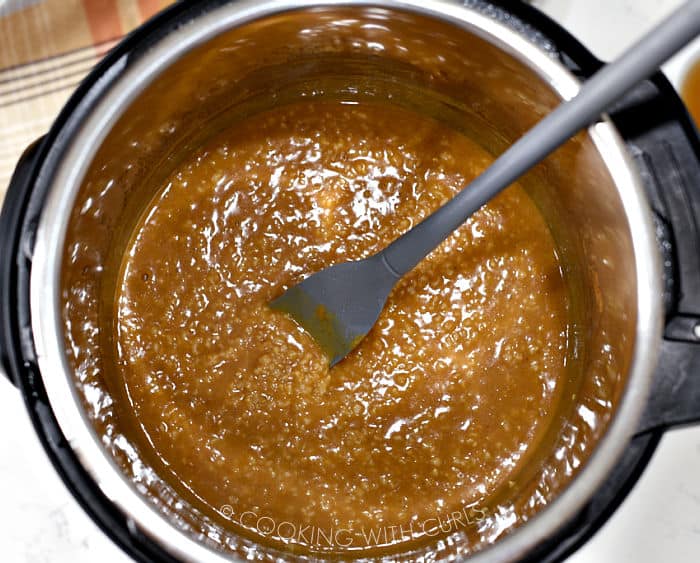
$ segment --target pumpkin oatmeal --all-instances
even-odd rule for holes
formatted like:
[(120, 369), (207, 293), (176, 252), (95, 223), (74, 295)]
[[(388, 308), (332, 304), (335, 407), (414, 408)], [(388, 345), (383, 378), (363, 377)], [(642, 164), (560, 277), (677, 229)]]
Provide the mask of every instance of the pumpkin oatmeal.
[[(125, 255), (117, 288), (115, 340), (121, 380), (131, 404), (121, 406), (122, 416), (137, 419), (145, 457), (169, 473), (182, 494), (221, 523), (266, 542), (287, 544), (300, 551), (343, 551), (407, 545), (448, 533), (437, 524), (461, 514), (460, 525), (470, 526), (489, 510), (486, 502), (515, 479), (551, 424), (566, 368), (569, 296), (549, 229), (525, 191), (515, 184), (478, 212), (395, 287), (374, 329), (348, 357), (333, 368), (313, 340), (289, 318), (266, 307), (268, 302), (308, 275), (333, 264), (372, 255), (439, 206), (488, 166), (493, 157), (471, 140), (442, 123), (397, 107), (367, 103), (307, 102), (282, 107), (248, 118), (217, 136), (175, 170), (139, 221)], [(321, 531), (333, 541), (316, 541)]]

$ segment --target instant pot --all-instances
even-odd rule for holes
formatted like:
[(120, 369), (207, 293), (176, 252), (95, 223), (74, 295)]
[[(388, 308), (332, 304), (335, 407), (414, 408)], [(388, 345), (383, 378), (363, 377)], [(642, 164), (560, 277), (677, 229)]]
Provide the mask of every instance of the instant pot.
[[(489, 66), (502, 64), (529, 79), (528, 91), (494, 91), (493, 100), (474, 100), (469, 109), (487, 120), (501, 114), (502, 130), (517, 137), (561, 99), (574, 95), (578, 85), (603, 64), (559, 26), (535, 9), (521, 2), (472, 0), (462, 4), (430, 1), (229, 2), (205, 0), (175, 4), (128, 36), (97, 65), (67, 103), (47, 135), (28, 147), (17, 165), (0, 215), (0, 351), (4, 373), (21, 392), (39, 439), (68, 489), (101, 529), (137, 561), (218, 561), (227, 558), (172, 523), (175, 517), (156, 511), (141, 498), (147, 493), (128, 484), (117, 463), (107, 455), (89, 420), (90, 401), (73, 379), (61, 349), (59, 290), (63, 244), (75, 206), (101, 170), (115, 164), (104, 156), (148, 153), (151, 141), (128, 139), (128, 120), (156, 120), (161, 113), (156, 145), (187, 122), (196, 132), (198, 119), (216, 114), (208, 96), (219, 101), (238, 97), (255, 108), (257, 90), (284, 98), (279, 75), (301, 80), (316, 63), (284, 66), (278, 57), (299, 55), (304, 45), (257, 46), (238, 62), (252, 76), (268, 63), (278, 74), (260, 73), (255, 84), (231, 81), (203, 59), (199, 72), (192, 70), (182, 92), (173, 86), (183, 77), (171, 70), (193, 52), (201, 54), (229, 29), (277, 17), (329, 22), (343, 10), (358, 10), (382, 21), (388, 38), (401, 30), (408, 37), (426, 38), (415, 25), (433, 20), (466, 36), (481, 62), (465, 64), (483, 84), (499, 78), (488, 72)], [(583, 195), (572, 175), (566, 202), (588, 202), (576, 219), (587, 236), (570, 244), (598, 244), (609, 254), (578, 275), (595, 273), (599, 321), (629, 356), (614, 413), (592, 454), (569, 484), (535, 516), (502, 539), (476, 553), (474, 560), (560, 561), (588, 540), (615, 510), (638, 479), (666, 429), (700, 420), (700, 140), (684, 106), (667, 80), (659, 73), (638, 85), (578, 142), (591, 153), (590, 192)], [(95, 247), (109, 242), (135, 209), (120, 194), (105, 203), (105, 213), (93, 231)], [(441, 59), (412, 61), (408, 51), (395, 76), (421, 77), (411, 65), (439, 68)], [(539, 171), (550, 178), (565, 173), (566, 150)], [(459, 51), (463, 44), (447, 45), (450, 58), (467, 60), (476, 54)], [(379, 51), (365, 60), (381, 69), (382, 43), (360, 45)], [(430, 84), (448, 84), (450, 77), (437, 72), (424, 79)], [(135, 156), (131, 176), (153, 172)], [(193, 104), (174, 118), (167, 108)], [(595, 269), (613, 262), (627, 270)], [(350, 65), (340, 70), (362, 74), (365, 70)], [(161, 156), (156, 165), (167, 168), (168, 158)], [(419, 52), (427, 54), (431, 47), (423, 42)], [(248, 556), (266, 559), (253, 549)], [(596, 175), (596, 165), (610, 174)], [(456, 546), (453, 559), (463, 558)], [(500, 142), (513, 141), (506, 132)]]

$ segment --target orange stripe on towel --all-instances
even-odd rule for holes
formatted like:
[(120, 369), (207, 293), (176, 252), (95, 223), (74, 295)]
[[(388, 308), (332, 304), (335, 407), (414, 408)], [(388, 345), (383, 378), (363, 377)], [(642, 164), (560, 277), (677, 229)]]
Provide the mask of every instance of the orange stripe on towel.
[(161, 9), (163, 3), (159, 0), (138, 0), (139, 9), (140, 9), (141, 16), (144, 21), (148, 19), (156, 13)]
[[(83, 7), (85, 12), (92, 38), (93, 44), (99, 45), (109, 39), (120, 37), (123, 33), (116, 0), (82, 0)], [(97, 55), (100, 56), (109, 49), (105, 47), (96, 47)]]

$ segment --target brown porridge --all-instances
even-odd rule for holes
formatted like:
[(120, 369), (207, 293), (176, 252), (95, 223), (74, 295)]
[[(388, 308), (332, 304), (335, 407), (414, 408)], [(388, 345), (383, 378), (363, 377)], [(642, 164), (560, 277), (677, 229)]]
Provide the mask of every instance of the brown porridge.
[[(175, 171), (139, 221), (123, 262), (116, 303), (116, 349), (123, 384), (131, 405), (121, 405), (122, 415), (137, 419), (148, 459), (169, 473), (181, 494), (225, 525), (268, 542), (293, 544), (296, 551), (402, 548), (440, 534), (439, 519), (462, 514), (465, 527), (488, 512), (488, 500), (509, 484), (526, 464), (553, 418), (564, 376), (568, 341), (568, 295), (550, 232), (536, 207), (517, 184), (482, 209), (395, 287), (375, 328), (352, 354), (332, 369), (318, 346), (292, 320), (267, 308), (267, 302), (311, 273), (338, 262), (361, 258), (376, 252), (457, 192), (493, 160), (474, 142), (444, 124), (392, 106), (308, 101), (256, 115), (219, 135)], [(336, 534), (330, 542), (319, 541), (318, 534)]]

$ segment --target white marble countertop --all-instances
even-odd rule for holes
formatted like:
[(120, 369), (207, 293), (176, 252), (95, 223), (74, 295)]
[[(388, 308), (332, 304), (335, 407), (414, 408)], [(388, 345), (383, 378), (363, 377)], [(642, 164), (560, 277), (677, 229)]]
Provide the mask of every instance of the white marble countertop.
[[(124, 563), (129, 559), (103, 535), (72, 498), (52, 468), (35, 436), (18, 392), (6, 380), (0, 379), (0, 497), (2, 504), (0, 519), (0, 560), (15, 563), (92, 563), (96, 558), (102, 563)], [(569, 563), (597, 563), (616, 562), (654, 563), (658, 562), (693, 563), (699, 560), (700, 544), (700, 426), (668, 432), (639, 482), (620, 508), (596, 536), (569, 559)], [(567, 27), (603, 60), (609, 60), (676, 5), (680, 0), (538, 0), (534, 2)], [(679, 59), (666, 67), (671, 78), (677, 81), (684, 66), (683, 60)], [(700, 40), (691, 50), (700, 53)]]

